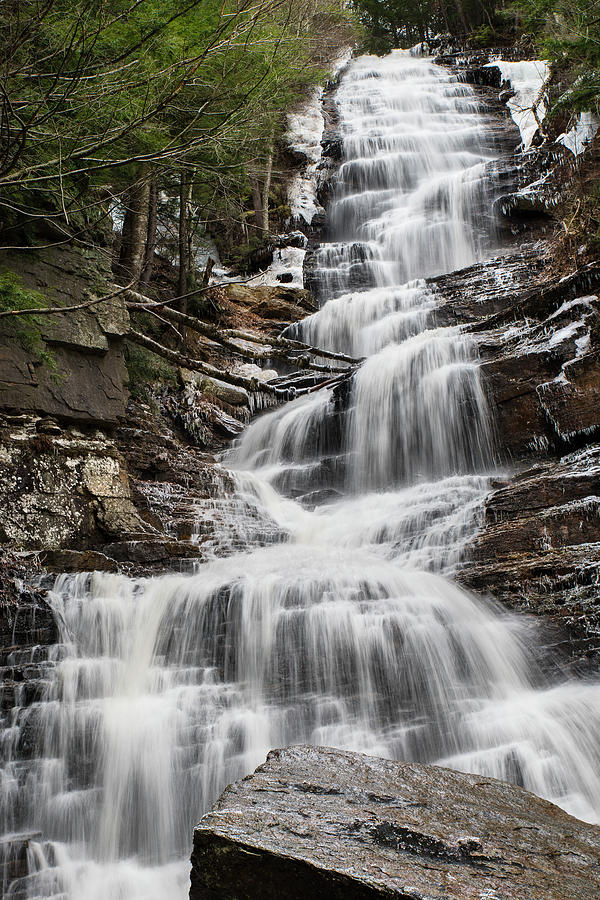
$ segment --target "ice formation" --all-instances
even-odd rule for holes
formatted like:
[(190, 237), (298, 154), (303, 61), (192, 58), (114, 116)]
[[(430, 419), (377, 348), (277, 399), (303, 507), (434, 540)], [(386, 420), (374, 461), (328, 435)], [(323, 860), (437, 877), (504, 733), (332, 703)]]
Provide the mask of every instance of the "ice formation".
[(515, 123), (519, 129), (521, 136), (523, 149), (527, 150), (531, 145), (534, 136), (545, 116), (547, 108), (546, 100), (544, 94), (544, 87), (550, 75), (548, 64), (542, 60), (537, 60), (513, 62), (501, 60), (495, 60), (486, 67), (496, 67), (500, 70), (502, 81), (509, 82), (515, 94), (508, 100), (507, 106)]

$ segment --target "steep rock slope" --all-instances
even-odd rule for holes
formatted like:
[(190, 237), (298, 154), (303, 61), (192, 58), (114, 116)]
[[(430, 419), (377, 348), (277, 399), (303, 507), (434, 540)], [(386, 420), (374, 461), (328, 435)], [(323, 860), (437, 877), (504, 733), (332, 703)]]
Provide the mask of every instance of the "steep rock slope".
[[(491, 595), (510, 606), (549, 616), (568, 627), (579, 653), (594, 657), (600, 645), (600, 601), (597, 590), (600, 537), (598, 461), (600, 367), (598, 346), (600, 269), (587, 243), (572, 256), (565, 253), (560, 212), (565, 197), (583, 189), (597, 167), (598, 140), (590, 131), (589, 142), (573, 148), (557, 132), (560, 125), (553, 121), (529, 135), (530, 149), (517, 149), (505, 169), (513, 169), (512, 184), (496, 204), (496, 213), (508, 247), (519, 247), (500, 258), (436, 280), (432, 287), (442, 299), (438, 317), (441, 324), (460, 324), (476, 335), (496, 431), (496, 451), (507, 476), (487, 500), (482, 530), (472, 547), (458, 577), (469, 587)], [(498, 91), (509, 107), (516, 85), (504, 80), (513, 69), (518, 72), (519, 63), (495, 63), (500, 54), (481, 53), (463, 58), (444, 58), (447, 64), (455, 64), (467, 80)], [(545, 104), (541, 64), (529, 63), (527, 71), (537, 66), (541, 75), (535, 98), (538, 120), (543, 118)]]

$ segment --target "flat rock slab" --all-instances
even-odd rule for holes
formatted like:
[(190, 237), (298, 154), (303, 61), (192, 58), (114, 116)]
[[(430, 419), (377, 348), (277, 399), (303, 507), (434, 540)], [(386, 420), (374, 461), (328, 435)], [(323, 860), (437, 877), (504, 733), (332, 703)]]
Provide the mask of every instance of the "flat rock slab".
[(417, 900), (506, 900), (582, 900), (600, 896), (600, 828), (577, 821), (559, 808), (519, 788), (493, 779), (426, 765), (405, 764), (322, 747), (299, 746), (271, 752), (266, 763), (242, 781), (228, 787), (195, 829), (190, 900), (359, 900), (384, 897)]

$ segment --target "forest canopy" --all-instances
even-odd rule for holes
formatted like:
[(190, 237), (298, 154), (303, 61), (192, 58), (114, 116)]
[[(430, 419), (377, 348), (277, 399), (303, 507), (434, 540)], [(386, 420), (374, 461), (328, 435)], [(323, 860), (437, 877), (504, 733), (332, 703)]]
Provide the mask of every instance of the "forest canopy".
[(124, 217), (120, 264), (124, 273), (138, 279), (149, 260), (143, 246), (159, 195), (180, 196), (175, 219), (194, 202), (206, 219), (242, 215), (244, 194), (251, 194), (251, 180), (265, 181), (275, 137), (288, 110), (304, 96), (309, 86), (323, 79), (333, 56), (350, 37), (347, 13), (328, 0), (5, 0), (0, 9), (1, 68), (0, 73), (0, 214), (4, 244), (24, 243), (40, 224), (58, 241), (85, 235), (117, 208)]
[(286, 216), (285, 180), (278, 148), (287, 113), (324, 77), (340, 49), (358, 43), (361, 49), (381, 53), (446, 34), (470, 46), (497, 46), (522, 40), (563, 75), (560, 92), (553, 98), (553, 111), (595, 109), (600, 95), (600, 19), (597, 0), (366, 0), (351, 0), (350, 6), (335, 0), (6, 0), (0, 7), (0, 225), (4, 247), (70, 242), (102, 244), (115, 221), (120, 240), (112, 249), (116, 277), (146, 288), (151, 280), (158, 237), (178, 264), (178, 293), (185, 294), (193, 267), (194, 241), (202, 232), (214, 238), (225, 253), (256, 248)]
[(458, 36), (465, 40), (481, 27), (492, 26), (498, 14), (494, 0), (353, 0), (353, 7), (366, 35), (366, 43), (370, 50), (377, 53), (386, 52), (393, 48), (409, 47), (419, 42), (426, 41), (437, 35), (446, 34)]

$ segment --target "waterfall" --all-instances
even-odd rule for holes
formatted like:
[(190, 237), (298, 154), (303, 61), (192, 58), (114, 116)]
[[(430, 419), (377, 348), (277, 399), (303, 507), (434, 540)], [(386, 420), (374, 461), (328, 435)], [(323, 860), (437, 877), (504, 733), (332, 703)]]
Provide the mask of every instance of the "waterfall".
[(306, 741), (405, 760), (435, 763), (514, 781), (589, 821), (600, 822), (600, 684), (571, 679), (546, 657), (537, 624), (471, 595), (452, 582), (452, 574), (478, 527), (495, 465), (493, 431), (474, 340), (457, 327), (443, 328), (436, 321), (436, 296), (423, 279), (485, 258), (495, 242), (489, 214), (494, 186), (485, 164), (495, 155), (487, 121), (472, 90), (440, 67), (398, 51), (383, 59), (364, 57), (351, 63), (337, 94), (344, 150), (325, 244), (316, 252), (321, 309), (291, 330), (314, 345), (367, 357), (343, 397), (337, 388), (320, 390), (256, 418), (222, 462), (235, 473), (237, 496), (211, 518), (217, 530), (213, 558), (189, 573), (142, 579), (100, 573), (58, 577), (50, 596), (62, 639), (50, 652), (38, 698), (18, 705), (2, 736), (3, 847), (20, 835), (28, 838), (28, 869), (5, 892), (10, 899), (159, 900), (186, 897), (193, 826), (227, 783), (251, 771), (273, 747)]

